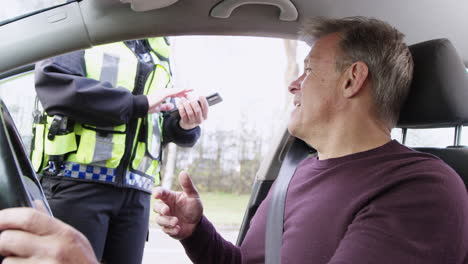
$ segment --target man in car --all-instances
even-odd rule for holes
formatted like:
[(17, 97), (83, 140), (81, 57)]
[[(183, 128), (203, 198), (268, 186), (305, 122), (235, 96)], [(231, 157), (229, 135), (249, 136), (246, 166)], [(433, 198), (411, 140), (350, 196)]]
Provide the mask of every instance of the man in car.
[[(434, 156), (414, 151), (391, 139), (391, 129), (396, 125), (402, 105), (408, 93), (413, 74), (413, 62), (409, 49), (403, 41), (403, 34), (385, 22), (373, 19), (356, 17), (341, 19), (316, 19), (305, 25), (303, 31), (305, 39), (312, 44), (312, 49), (304, 61), (304, 73), (288, 87), (294, 98), (294, 106), (288, 126), (289, 133), (315, 148), (319, 156), (306, 158), (296, 169), (287, 191), (285, 206), (281, 255), (281, 263), (467, 263), (468, 243), (468, 201), (465, 187), (459, 176), (447, 165)], [(154, 211), (159, 215), (156, 221), (169, 236), (180, 240), (193, 263), (265, 263), (265, 230), (268, 206), (273, 192), (263, 201), (250, 223), (250, 227), (241, 246), (236, 247), (222, 238), (203, 214), (203, 208), (197, 191), (187, 174), (183, 172), (179, 177), (183, 192), (178, 192), (157, 188), (153, 194), (161, 202), (154, 204)]]
[[(364, 18), (316, 19), (305, 25), (302, 31), (307, 40), (313, 41), (312, 49), (304, 61), (304, 73), (288, 87), (293, 96), (295, 105), (288, 128), (291, 134), (303, 140), (318, 151), (318, 156), (305, 159), (298, 167), (289, 187), (286, 199), (281, 263), (466, 263), (468, 243), (468, 202), (465, 188), (458, 175), (444, 163), (433, 156), (413, 151), (390, 139), (390, 131), (397, 121), (401, 106), (407, 94), (411, 80), (413, 64), (411, 56), (400, 32), (382, 21)], [(153, 206), (158, 215), (157, 222), (168, 235), (180, 240), (193, 263), (264, 263), (265, 223), (271, 192), (260, 206), (250, 223), (250, 228), (240, 248), (225, 241), (203, 215), (203, 207), (197, 191), (187, 173), (183, 172), (178, 176), (183, 191), (175, 192), (159, 188), (155, 190), (154, 196), (161, 201)], [(72, 263), (95, 263), (88, 243), (76, 230), (36, 210), (21, 208), (0, 210), (0, 229), (5, 230), (0, 236), (0, 254), (31, 260), (49, 259)]]

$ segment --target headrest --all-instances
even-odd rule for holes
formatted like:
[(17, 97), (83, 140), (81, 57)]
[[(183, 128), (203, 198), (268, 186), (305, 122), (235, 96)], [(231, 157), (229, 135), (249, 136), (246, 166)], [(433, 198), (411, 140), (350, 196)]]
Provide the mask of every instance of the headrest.
[(397, 127), (416, 128), (445, 127), (468, 124), (468, 74), (462, 61), (458, 55), (454, 47), (448, 39), (436, 39), (412, 45), (410, 47), (414, 62), (414, 74), (409, 94), (401, 112)]

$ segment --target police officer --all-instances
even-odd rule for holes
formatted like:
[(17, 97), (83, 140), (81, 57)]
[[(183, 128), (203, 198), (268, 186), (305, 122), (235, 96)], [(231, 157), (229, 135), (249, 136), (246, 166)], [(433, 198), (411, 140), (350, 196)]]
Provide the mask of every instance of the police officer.
[(194, 100), (182, 99), (179, 107), (180, 117), (173, 117), (164, 112), (173, 107), (166, 99), (172, 97), (185, 98), (190, 90), (166, 89), (171, 79), (169, 60), (170, 47), (166, 37), (139, 40), (133, 40), (97, 46), (87, 50), (78, 51), (41, 61), (36, 66), (36, 89), (38, 97), (45, 111), (44, 115), (35, 117), (33, 148), (31, 159), (38, 173), (42, 175), (41, 182), (54, 216), (80, 230), (90, 240), (97, 258), (107, 263), (141, 263), (144, 245), (147, 236), (150, 207), (150, 194), (154, 185), (159, 183), (159, 174), (163, 146), (170, 141), (184, 147), (192, 147), (200, 136), (199, 124), (207, 117), (208, 105), (204, 96)]

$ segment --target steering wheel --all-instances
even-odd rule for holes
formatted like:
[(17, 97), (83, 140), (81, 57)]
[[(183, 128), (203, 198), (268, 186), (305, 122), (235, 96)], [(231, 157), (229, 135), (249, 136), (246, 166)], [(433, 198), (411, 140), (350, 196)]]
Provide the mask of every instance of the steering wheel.
[(24, 145), (11, 116), (4, 102), (0, 98), (0, 209), (15, 207), (36, 207), (33, 201), (37, 200), (42, 201), (43, 205), (47, 209), (49, 214), (52, 215), (51, 211), (32, 165), (24, 149)]

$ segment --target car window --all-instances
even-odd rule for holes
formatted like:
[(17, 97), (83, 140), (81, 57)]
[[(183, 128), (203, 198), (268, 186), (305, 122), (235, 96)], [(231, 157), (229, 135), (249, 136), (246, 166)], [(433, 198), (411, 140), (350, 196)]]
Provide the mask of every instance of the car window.
[[(191, 36), (170, 38), (173, 47), (172, 68), (174, 76), (174, 87), (194, 88), (197, 95), (208, 95), (217, 91), (222, 97), (224, 101), (211, 107), (208, 119), (202, 126), (201, 138), (193, 148), (176, 148), (174, 173), (171, 184), (172, 189), (179, 187), (176, 178), (180, 170), (187, 169), (192, 174), (203, 199), (206, 213), (210, 219), (231, 242), (235, 243), (240, 225), (249, 199), (252, 183), (261, 160), (269, 149), (272, 138), (280, 125), (289, 115), (287, 109), (292, 106), (291, 98), (287, 91), (287, 84), (302, 70), (303, 59), (310, 47), (300, 42), (297, 48), (289, 48), (289, 55), (285, 51), (285, 42), (281, 39), (246, 37)], [(31, 72), (0, 81), (0, 96), (7, 105), (29, 152), (32, 135), (32, 116), (35, 101), (34, 74)], [(167, 241), (167, 246), (172, 245), (183, 255), (183, 249), (175, 242)], [(159, 233), (155, 232), (153, 242), (165, 239)], [(285, 67), (288, 56), (294, 66), (291, 70)], [(149, 243), (145, 258), (151, 258), (152, 251)], [(164, 167), (168, 165), (168, 152), (170, 148), (166, 148)], [(169, 177), (163, 167), (163, 182)], [(161, 258), (161, 251), (156, 252), (154, 258)], [(291, 42), (289, 46), (296, 47), (297, 42)], [(287, 80), (285, 72), (292, 71)], [(150, 223), (155, 224), (153, 213)], [(164, 259), (172, 257), (169, 253)]]
[[(231, 242), (235, 242), (249, 196), (250, 189), (260, 162), (270, 147), (269, 143), (281, 120), (288, 116), (288, 109), (292, 107), (286, 87), (294, 76), (301, 73), (303, 69), (303, 60), (310, 48), (304, 42), (292, 43), (298, 48), (288, 50), (283, 39), (276, 39), (245, 37), (213, 37), (199, 36), (171, 38), (173, 49), (172, 61), (175, 87), (194, 88), (199, 95), (207, 95), (218, 91), (225, 101), (210, 109), (209, 118), (202, 128), (202, 137), (192, 149), (176, 148), (175, 174), (186, 168), (193, 175), (205, 203), (205, 212), (219, 229)], [(34, 73), (29, 72), (0, 81), (0, 97), (6, 104), (22, 137), (27, 151), (31, 148), (33, 113), (35, 109)], [(411, 147), (431, 146), (442, 147), (453, 145), (454, 128), (438, 129), (408, 130), (407, 145)], [(160, 244), (154, 245), (150, 243), (145, 251), (145, 258), (170, 258), (175, 254), (164, 255)], [(393, 129), (392, 138), (401, 141), (401, 129)], [(183, 250), (179, 244), (173, 241), (167, 241), (167, 245), (173, 243), (182, 256)], [(295, 66), (289, 69), (285, 68), (288, 56), (293, 57), (289, 62)], [(462, 142), (468, 144), (468, 127)], [(151, 241), (159, 241), (164, 238), (158, 233), (151, 236), (159, 236)], [(174, 176), (172, 186), (177, 189), (177, 183)], [(150, 223), (155, 223), (154, 214)], [(285, 72), (291, 72), (289, 77)]]
[[(172, 53), (173, 87), (193, 88), (195, 92), (193, 96), (208, 95), (218, 91), (224, 101), (210, 108), (209, 117), (202, 127), (202, 137), (192, 149), (181, 148), (177, 150), (175, 174), (186, 167), (197, 176), (201, 191), (233, 193), (243, 197), (242, 202), (247, 202), (250, 189), (261, 159), (269, 149), (271, 140), (281, 123), (289, 116), (287, 109), (292, 106), (291, 97), (287, 90), (287, 84), (302, 70), (303, 58), (308, 50), (308, 46), (302, 43), (292, 42), (289, 55), (285, 53), (285, 42), (281, 39), (250, 37), (189, 36), (185, 37), (172, 37), (173, 55)], [(36, 95), (34, 87), (34, 72), (28, 72), (0, 81), (0, 97), (6, 104), (21, 135), (27, 151), (31, 149), (33, 114), (35, 110)], [(236, 217), (224, 218), (225, 224), (238, 225), (242, 220), (245, 204), (239, 207), (241, 211)], [(293, 61), (293, 70), (285, 68), (287, 57)], [(291, 72), (286, 81), (286, 73)], [(36, 107), (41, 110), (40, 102)], [(210, 51), (208, 53), (193, 51)]]
[(33, 0), (35, 1), (27, 0), (17, 0), (13, 1), (0, 1), (0, 25), (10, 22), (23, 17), (46, 9), (64, 4), (72, 1), (62, 0)]
[(436, 128), (434, 129), (408, 129), (406, 141), (406, 145), (413, 147), (439, 147), (444, 148), (448, 146), (454, 146), (454, 136), (455, 132), (454, 128)]
[[(178, 149), (176, 153), (176, 173), (182, 169), (187, 168), (197, 175), (201, 191), (233, 193), (243, 198), (237, 200), (238, 204), (246, 202), (255, 173), (264, 154), (268, 151), (270, 142), (274, 132), (283, 118), (287, 118), (287, 111), (292, 105), (286, 88), (292, 78), (303, 71), (303, 60), (311, 47), (302, 42), (294, 42), (295, 48), (286, 52), (284, 39), (276, 39), (245, 37), (190, 36), (171, 38), (173, 49), (172, 61), (175, 87), (194, 88), (199, 95), (207, 95), (218, 91), (225, 101), (210, 109), (208, 121), (203, 125), (202, 136), (193, 149)], [(31, 148), (33, 113), (35, 109), (36, 96), (34, 88), (34, 72), (28, 72), (0, 81), (0, 98), (6, 103), (20, 133), (27, 151)], [(406, 144), (411, 147), (444, 147), (453, 145), (454, 128), (444, 128), (442, 129), (408, 129)], [(235, 217), (221, 218), (222, 224), (239, 225), (242, 219), (244, 204), (233, 205), (240, 209), (239, 214), (226, 214)], [(401, 142), (401, 129), (392, 129), (392, 138)], [(468, 145), (468, 127), (463, 132), (462, 144)], [(284, 66), (289, 56), (295, 57), (289, 62), (295, 66), (287, 70)], [(209, 54), (201, 52), (192, 52), (196, 50), (210, 50)], [(292, 76), (286, 77), (286, 71), (293, 71)], [(40, 102), (36, 107), (41, 110)], [(231, 178), (238, 179), (232, 183)]]
[[(453, 146), (455, 137), (455, 128), (450, 127), (448, 128), (419, 129), (408, 129), (407, 131), (406, 140), (405, 144), (410, 147), (437, 147), (444, 148), (448, 146)], [(468, 127), (464, 126), (462, 129), (460, 145), (468, 146)], [(392, 138), (397, 140), (401, 142), (402, 138), (402, 129), (392, 129)], [(466, 70), (468, 74), (468, 67)]]
[[(454, 145), (455, 128), (451, 127), (451, 128), (422, 129), (408, 129), (407, 134), (406, 141), (406, 145), (410, 147), (438, 147), (443, 148)], [(464, 126), (462, 129), (460, 145), (468, 146), (468, 126)], [(401, 142), (402, 138), (402, 132), (400, 128), (396, 128), (392, 130), (392, 138)]]
[[(31, 148), (32, 132), (32, 124), (33, 118), (32, 114), (34, 110), (36, 95), (34, 88), (34, 76), (33, 72), (29, 72), (21, 74), (0, 81), (0, 97), (5, 103), (22, 138), (27, 153), (29, 154)], [(40, 104), (38, 104), (39, 111), (41, 108)]]

